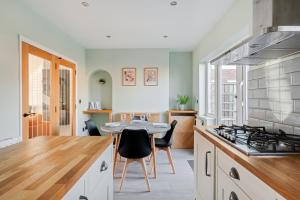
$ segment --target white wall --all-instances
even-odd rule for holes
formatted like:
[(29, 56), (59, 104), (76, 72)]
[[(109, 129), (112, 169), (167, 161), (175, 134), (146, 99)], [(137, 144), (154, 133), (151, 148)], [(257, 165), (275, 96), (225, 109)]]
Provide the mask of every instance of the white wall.
[(1, 95), (0, 106), (0, 127), (1, 125), (0, 139), (19, 137), (21, 136), (21, 130), (20, 119), (21, 115), (20, 108), (20, 71), (19, 60), (20, 56), (19, 47), (19, 35), (22, 35), (28, 38), (77, 62), (78, 72), (78, 98), (83, 100), (83, 105), (78, 105), (78, 120), (79, 124), (78, 129), (79, 134), (83, 126), (82, 122), (84, 117), (81, 112), (85, 105), (87, 97), (87, 84), (85, 72), (85, 49), (80, 45), (75, 42), (56, 27), (46, 20), (37, 15), (20, 1), (16, 0), (7, 0), (1, 1), (0, 12), (0, 67), (1, 71), (0, 76), (0, 91)]
[[(101, 49), (97, 50), (91, 49), (86, 51), (87, 72), (90, 76), (94, 72), (100, 69), (104, 70), (110, 73), (112, 77), (112, 107), (114, 113), (125, 112), (166, 112), (169, 108), (169, 51), (165, 49)], [(144, 86), (144, 79), (143, 71), (145, 67), (159, 67), (159, 81), (158, 86)], [(135, 67), (137, 70), (137, 82), (136, 86), (122, 86), (122, 77), (121, 70), (125, 67)]]
[(252, 0), (237, 0), (233, 5), (222, 18), (206, 36), (199, 42), (198, 46), (194, 49), (193, 54), (193, 93), (195, 97), (199, 99), (199, 105), (196, 105), (195, 109), (199, 111), (200, 114), (204, 114), (205, 110), (205, 65), (202, 63), (209, 61), (223, 53), (241, 41), (247, 38), (251, 35), (252, 29), (251, 25), (252, 13)]

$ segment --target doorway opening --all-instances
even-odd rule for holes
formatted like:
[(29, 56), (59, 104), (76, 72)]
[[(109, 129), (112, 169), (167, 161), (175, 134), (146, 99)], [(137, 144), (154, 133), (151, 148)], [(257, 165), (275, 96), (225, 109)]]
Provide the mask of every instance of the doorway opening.
[(73, 63), (29, 44), (25, 42), (22, 42), (22, 121), (22, 134), (23, 140), (25, 140), (39, 136), (70, 136), (75, 135), (76, 119), (75, 111), (76, 85), (76, 65)]

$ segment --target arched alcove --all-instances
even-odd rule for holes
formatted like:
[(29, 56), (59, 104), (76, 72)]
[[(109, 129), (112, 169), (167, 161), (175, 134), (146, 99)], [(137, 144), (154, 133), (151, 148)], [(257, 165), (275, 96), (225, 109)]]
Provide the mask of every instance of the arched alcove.
[(106, 71), (102, 70), (98, 70), (98, 71), (93, 72), (89, 78), (89, 101), (92, 102), (97, 102), (95, 101), (101, 102), (101, 108), (104, 109), (112, 109), (112, 78), (110, 74)]
[[(89, 76), (89, 102), (100, 102), (101, 106), (101, 109), (112, 109), (112, 78), (110, 74), (106, 71), (102, 70), (98, 70), (94, 72)], [(106, 114), (94, 113), (96, 114), (91, 114), (91, 118), (97, 125), (100, 131), (100, 126), (105, 123), (109, 121), (109, 116)], [(101, 132), (101, 134), (105, 134), (103, 133)]]

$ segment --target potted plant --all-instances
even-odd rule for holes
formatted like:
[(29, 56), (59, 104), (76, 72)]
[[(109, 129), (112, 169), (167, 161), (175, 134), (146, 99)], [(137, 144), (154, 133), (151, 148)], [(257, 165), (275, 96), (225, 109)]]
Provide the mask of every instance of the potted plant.
[(179, 109), (181, 110), (185, 110), (186, 109), (186, 105), (189, 101), (191, 99), (187, 96), (183, 95), (179, 95), (178, 94), (177, 101), (179, 105)]

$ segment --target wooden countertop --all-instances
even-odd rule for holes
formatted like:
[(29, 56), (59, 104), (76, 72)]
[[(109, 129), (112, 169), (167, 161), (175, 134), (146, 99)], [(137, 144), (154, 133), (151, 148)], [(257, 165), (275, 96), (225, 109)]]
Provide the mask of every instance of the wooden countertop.
[(8, 147), (0, 150), (0, 199), (26, 199), (30, 200), (37, 199), (61, 199), (105, 150), (112, 142), (112, 136), (104, 136), (102, 137), (38, 137), (25, 142)]
[(83, 112), (84, 114), (88, 114), (103, 113), (112, 113), (112, 110), (110, 109), (105, 109), (103, 110), (84, 110)]
[(184, 113), (197, 114), (197, 111), (191, 110), (169, 110), (169, 113)]
[(300, 155), (286, 156), (247, 156), (229, 145), (221, 141), (221, 140), (209, 133), (203, 128), (193, 127), (196, 131), (207, 139), (232, 158), (268, 185), (276, 191), (281, 195), (288, 200), (300, 200)]

